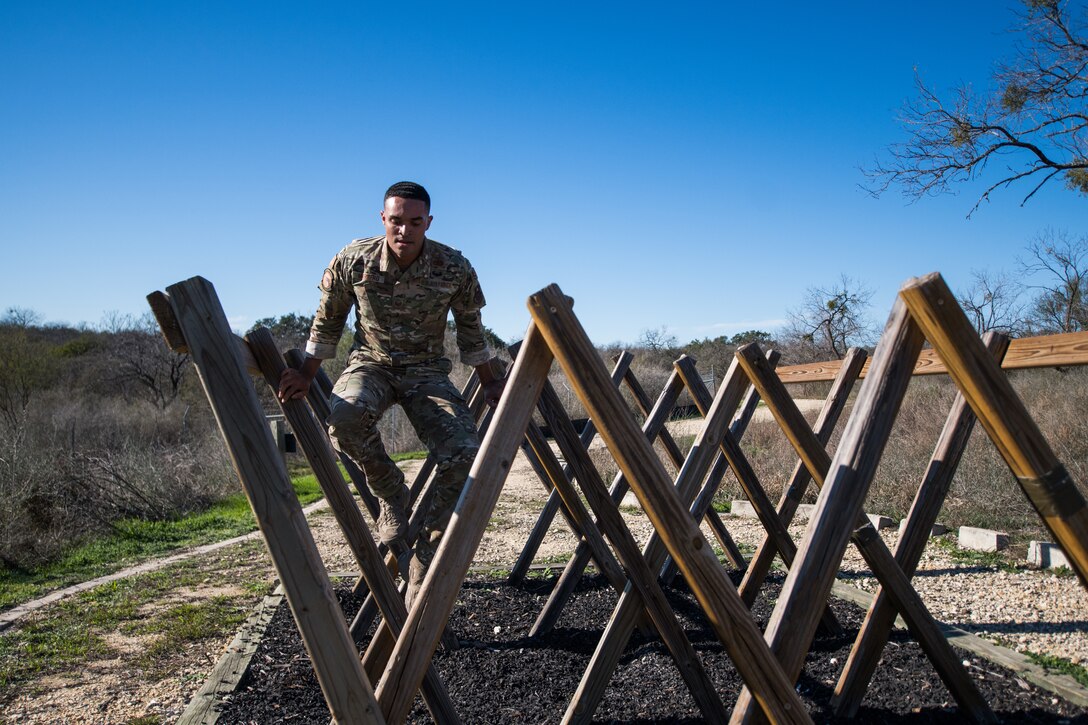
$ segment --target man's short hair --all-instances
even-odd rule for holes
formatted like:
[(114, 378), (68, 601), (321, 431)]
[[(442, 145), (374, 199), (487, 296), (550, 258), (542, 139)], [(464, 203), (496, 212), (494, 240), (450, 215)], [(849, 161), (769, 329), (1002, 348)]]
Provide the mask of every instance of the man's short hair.
[(383, 202), (392, 197), (417, 200), (423, 201), (426, 205), (428, 213), (429, 212), (431, 203), (430, 196), (423, 186), (417, 183), (408, 181), (402, 181), (396, 183), (389, 187), (384, 196)]

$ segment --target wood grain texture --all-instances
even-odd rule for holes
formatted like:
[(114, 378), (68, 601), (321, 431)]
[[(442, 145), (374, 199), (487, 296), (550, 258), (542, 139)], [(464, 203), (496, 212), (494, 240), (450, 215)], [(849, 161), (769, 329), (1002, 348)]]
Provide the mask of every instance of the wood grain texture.
[[(536, 521), (508, 578), (509, 583), (517, 584), (523, 580), (531, 565), (551, 525), (555, 515), (560, 509), (561, 500), (558, 492), (554, 491), (549, 496)], [(633, 357), (630, 353), (624, 352), (616, 357), (611, 377), (618, 384), (628, 373)], [(587, 449), (596, 435), (596, 428), (592, 421), (588, 421), (580, 436), (583, 447)], [(516, 354), (517, 344), (510, 346), (511, 354)], [(568, 465), (564, 470), (566, 477), (572, 474)], [(546, 476), (542, 476), (542, 480), (548, 480)], [(580, 536), (579, 532), (575, 530), (576, 536)], [(542, 612), (541, 618), (545, 618)]]
[(480, 542), (520, 444), (553, 360), (546, 342), (531, 324), (486, 433), (446, 532), (441, 542), (377, 689), (378, 700), (387, 721), (402, 723), (408, 714)]
[[(851, 348), (846, 355), (813, 427), (813, 433), (820, 445), (826, 447), (848, 400), (851, 391), (867, 358), (867, 352), (858, 348)], [(739, 588), (742, 599), (748, 606), (752, 605), (771, 568), (777, 549), (769, 534), (758, 547), (748, 566)], [(804, 493), (811, 479), (811, 475), (803, 460), (798, 460), (780, 498), (777, 511), (784, 524), (788, 527), (795, 515)], [(753, 386), (755, 390), (769, 386), (762, 378), (759, 386)]]
[[(640, 611), (637, 599), (625, 592), (618, 602), (565, 714), (565, 722), (586, 723), (591, 720), (633, 631)], [(715, 447), (704, 442), (715, 436), (720, 436), (727, 427), (730, 414), (736, 407), (745, 386), (738, 366), (733, 365), (727, 373), (706, 418), (703, 429), (698, 436), (682, 466), (676, 484), (678, 495), (685, 504), (690, 501), (714, 459), (721, 458)], [(663, 425), (679, 394), (685, 387), (680, 371), (684, 355), (674, 363), (674, 370), (654, 410), (643, 427), (649, 441), (654, 438), (649, 431), (649, 425)], [(656, 530), (651, 535), (644, 549), (644, 556), (652, 568), (662, 567), (669, 552)], [(618, 476), (616, 480), (626, 487), (626, 479)]]
[(725, 707), (669, 604), (657, 581), (656, 574), (648, 565), (601, 478), (589, 458), (551, 385), (546, 383), (538, 405), (546, 423), (550, 426), (562, 452), (572, 467), (578, 484), (596, 516), (601, 531), (605, 533), (623, 564), (627, 577), (622, 574), (618, 592), (622, 595), (627, 591), (637, 596), (669, 651), (696, 704), (708, 722), (724, 723), (727, 719)]
[[(365, 474), (347, 454), (337, 451), (336, 454), (352, 481), (372, 520), (376, 521), (379, 511), (377, 499), (367, 486)], [(329, 416), (330, 410), (328, 395), (325, 391), (326, 386), (321, 379), (328, 383), (328, 389), (331, 390), (331, 382), (324, 370), (319, 368), (318, 373), (310, 387), (307, 398), (314, 415), (327, 433), (328, 427), (325, 422)], [(284, 352), (284, 360), (291, 368), (300, 369), (305, 359), (304, 353), (296, 348)]]
[[(612, 386), (595, 350), (558, 287), (553, 285), (530, 297), (530, 313), (593, 419), (597, 422), (601, 434), (658, 533), (675, 560), (739, 672), (771, 719), (784, 722), (811, 722), (798, 695), (775, 660), (733, 586), (687, 508), (688, 503), (680, 498), (652, 447), (637, 426), (618, 391)], [(735, 410), (739, 394), (728, 416)]]
[[(1088, 365), (1088, 331), (1077, 332), (1019, 338), (1011, 341), (1009, 350), (1000, 366), (1006, 370)], [(841, 360), (828, 361), (780, 367), (778, 373), (785, 384), (830, 381), (834, 379), (842, 364)], [(914, 371), (914, 375), (948, 374), (948, 370), (936, 350), (928, 349), (921, 352)], [(862, 370), (862, 378), (868, 374), (868, 364)]]
[[(726, 431), (720, 441), (720, 448), (744, 494), (752, 506), (761, 524), (777, 548), (787, 569), (792, 566), (796, 552), (796, 546), (739, 445), (730, 432)], [(684, 378), (692, 397), (700, 411), (709, 411), (712, 396), (693, 368)], [(842, 628), (830, 608), (825, 607), (821, 620), (825, 629), (835, 635), (842, 634)], [(758, 348), (749, 348), (747, 352), (757, 357), (765, 364), (760, 368), (770, 375), (774, 374), (770, 362)], [(743, 369), (745, 360), (738, 351), (737, 359)], [(752, 385), (755, 391), (760, 389)]]
[[(793, 427), (786, 432), (807, 463), (813, 460), (812, 477), (819, 483), (825, 480), (812, 518), (767, 627), (766, 636), (788, 675), (797, 678), (816, 628), (819, 608), (826, 603), (848, 539), (852, 538), (871, 569), (887, 591), (941, 677), (965, 712), (979, 720), (992, 720), (993, 715), (906, 577), (877, 533), (861, 513), (863, 503), (912, 374), (914, 362), (924, 342), (921, 333), (902, 302), (896, 302), (874, 358), (872, 374), (862, 388), (833, 462), (829, 459), (791, 399), (770, 379), (771, 388), (761, 391), (780, 425)], [(761, 718), (746, 687), (740, 695), (731, 722), (757, 722)], [(762, 357), (742, 348), (736, 354), (747, 365), (758, 365)]]
[[(895, 561), (909, 578), (913, 576), (925, 548), (973, 429), (975, 418), (961, 392), (955, 398), (899, 538), (895, 552)], [(832, 702), (837, 715), (848, 717), (855, 716), (886, 644), (896, 617), (896, 611), (883, 590), (878, 588), (839, 679)], [(1009, 340), (1003, 335), (987, 333), (986, 347), (999, 363), (1007, 349)]]
[[(295, 434), (353, 556), (385, 619), (385, 625), (394, 636), (400, 632), (407, 615), (407, 610), (370, 531), (336, 464), (336, 459), (327, 435), (303, 400), (280, 402), (280, 407)], [(286, 366), (268, 329), (262, 327), (252, 331), (245, 337), (265, 380), (274, 393), (278, 388), (280, 378)], [(423, 695), (426, 705), (437, 722), (459, 723), (459, 717), (436, 670), (431, 667), (423, 683)]]
[(264, 417), (252, 384), (245, 372), (237, 344), (211, 283), (197, 276), (169, 287), (167, 293), (236, 470), (252, 507), (333, 718), (340, 723), (384, 723), (363, 668), (310, 531)]
[[(576, 548), (573, 556), (568, 561), (555, 586), (547, 604), (541, 612), (533, 628), (534, 632), (547, 632), (545, 617), (553, 623), (556, 617), (552, 611), (551, 599), (565, 595), (569, 600), (569, 592), (573, 591), (579, 581), (590, 559), (588, 544), (580, 541)], [(642, 429), (648, 440), (654, 440), (663, 428), (683, 388), (683, 384), (674, 370), (670, 376), (656, 402), (647, 416)], [(609, 489), (609, 494), (612, 501), (617, 504), (622, 500), (629, 488), (621, 470), (615, 477)]]
[(1083, 496), (1069, 477), (1002, 370), (988, 354), (944, 280), (938, 273), (905, 282), (899, 293), (928, 339), (947, 366), (952, 377), (1007, 464), (1020, 481), (1021, 487), (1065, 553), (1084, 586), (1088, 589), (1088, 507)]

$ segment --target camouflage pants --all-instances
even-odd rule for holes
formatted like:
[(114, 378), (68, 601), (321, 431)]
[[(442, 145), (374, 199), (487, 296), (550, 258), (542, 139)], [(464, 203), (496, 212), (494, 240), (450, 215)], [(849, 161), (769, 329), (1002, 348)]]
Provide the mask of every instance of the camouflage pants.
[(353, 459), (365, 471), (368, 486), (378, 497), (387, 498), (399, 492), (404, 483), (404, 474), (389, 457), (377, 428), (381, 416), (392, 404), (399, 403), (417, 434), (436, 462), (436, 477), (428, 508), (423, 517), (417, 553), (428, 564), (463, 488), (479, 445), (475, 423), (462, 397), (447, 377), (453, 365), (444, 358), (425, 365), (394, 367), (349, 358), (349, 363), (334, 386), (330, 402), (329, 432), (335, 447)]

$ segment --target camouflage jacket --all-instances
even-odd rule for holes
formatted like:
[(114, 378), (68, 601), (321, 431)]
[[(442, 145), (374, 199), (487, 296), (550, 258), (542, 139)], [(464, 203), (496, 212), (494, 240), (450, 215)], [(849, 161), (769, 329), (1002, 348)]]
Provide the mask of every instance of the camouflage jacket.
[(320, 286), (322, 297), (315, 316), (306, 350), (311, 356), (324, 359), (333, 357), (349, 311), (354, 307), (357, 313), (352, 350), (356, 356), (384, 365), (414, 365), (442, 358), (448, 314), (452, 309), (461, 362), (472, 367), (485, 362), (493, 356), (483, 332), (480, 311), (485, 302), (476, 274), (468, 260), (458, 251), (428, 238), (419, 257), (409, 268), (401, 271), (388, 249), (383, 236), (355, 240), (337, 254), (324, 272)]

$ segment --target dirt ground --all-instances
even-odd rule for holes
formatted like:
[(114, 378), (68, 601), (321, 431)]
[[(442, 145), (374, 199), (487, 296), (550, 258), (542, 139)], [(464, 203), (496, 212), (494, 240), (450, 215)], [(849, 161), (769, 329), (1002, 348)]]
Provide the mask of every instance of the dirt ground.
[[(930, 545), (914, 582), (936, 618), (1018, 648), (1088, 663), (1088, 599), (1074, 577), (1028, 570), (1009, 571), (956, 563), (944, 549)], [(184, 709), (230, 641), (229, 637), (198, 643), (170, 658), (168, 669), (152, 677), (135, 669), (124, 655), (85, 663), (69, 672), (23, 686), (19, 696), (4, 705), (0, 723), (92, 723), (173, 722)], [(509, 567), (516, 559), (546, 497), (544, 487), (522, 455), (517, 457), (475, 560), (477, 566)], [(328, 571), (352, 571), (355, 565), (330, 512), (320, 509), (308, 519)], [(249, 543), (202, 555), (199, 564), (221, 571), (260, 569), (271, 583), (275, 577), (264, 550)], [(577, 542), (558, 517), (536, 556), (539, 563), (565, 560)], [(752, 548), (760, 542), (762, 530), (756, 521), (727, 515), (724, 520), (739, 545)], [(851, 548), (843, 564), (844, 577), (862, 588), (872, 590), (876, 586), (862, 561)], [(623, 515), (637, 540), (645, 541), (652, 527), (637, 506), (623, 506)], [(805, 521), (798, 521), (790, 530), (797, 539), (803, 534)], [(894, 546), (895, 534), (893, 529), (884, 532), (889, 545)], [(405, 465), (410, 479), (418, 462)], [(134, 642), (121, 652), (138, 650), (140, 642)], [(32, 616), (48, 616), (48, 608)], [(198, 590), (188, 595), (205, 596)]]

